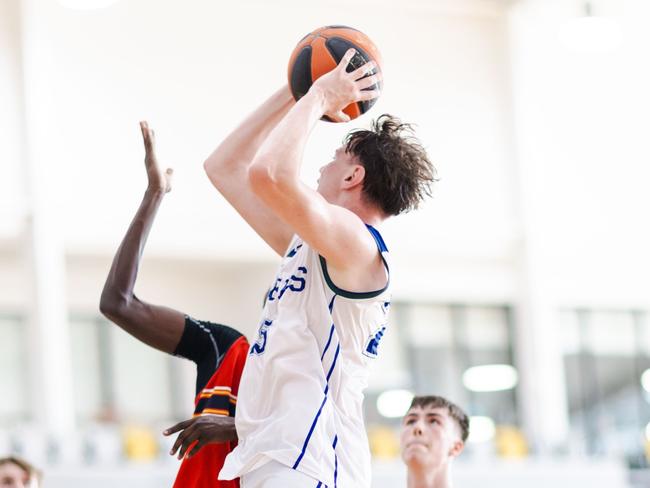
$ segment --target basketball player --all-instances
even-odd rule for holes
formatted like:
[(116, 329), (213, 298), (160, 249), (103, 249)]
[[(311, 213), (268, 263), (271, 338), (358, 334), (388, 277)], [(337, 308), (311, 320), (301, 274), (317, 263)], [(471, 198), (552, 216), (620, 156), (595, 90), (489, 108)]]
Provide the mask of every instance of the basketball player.
[(287, 86), (278, 91), (230, 134), (203, 164), (212, 183), (240, 214), (282, 259), (277, 277), (268, 294), (257, 337), (250, 350), (242, 378), (236, 420), (239, 445), (227, 458), (219, 478), (223, 479), (241, 478), (244, 488), (290, 488), (295, 486), (359, 488), (370, 487), (370, 455), (363, 421), (362, 402), (370, 364), (377, 355), (379, 342), (385, 332), (390, 299), (386, 247), (376, 227), (386, 218), (416, 207), (427, 193), (435, 172), (422, 147), (412, 138), (407, 126), (389, 116), (381, 116), (372, 129), (350, 132), (344, 145), (333, 151), (332, 161), (321, 169), (317, 191), (309, 187), (298, 178), (305, 145), (314, 126), (325, 115), (334, 120), (348, 120), (342, 109), (351, 103), (376, 98), (379, 92), (369, 88), (380, 81), (379, 75), (363, 77), (375, 67), (372, 62), (348, 73), (346, 68), (356, 52), (349, 50), (335, 69), (318, 79), (303, 98), (295, 104)]
[(402, 422), (400, 442), (402, 458), (408, 469), (407, 488), (451, 488), (451, 466), (453, 461), (462, 451), (466, 440), (469, 434), (469, 420), (465, 412), (456, 405), (441, 396), (420, 396), (414, 398), (410, 407)]
[(41, 473), (35, 468), (27, 462), (14, 456), (0, 458), (0, 488), (39, 488), (41, 479)]
[(218, 481), (217, 476), (226, 456), (236, 445), (234, 418), (240, 377), (250, 344), (239, 332), (224, 325), (197, 320), (173, 309), (148, 303), (135, 296), (134, 289), (141, 255), (158, 209), (164, 197), (171, 189), (172, 170), (162, 171), (155, 156), (154, 135), (145, 122), (140, 122), (146, 152), (145, 165), (148, 177), (148, 187), (138, 210), (115, 256), (101, 296), (100, 309), (103, 314), (127, 332), (144, 343), (161, 351), (190, 359), (197, 364), (196, 393), (194, 415), (192, 419), (180, 423), (165, 432), (166, 436), (183, 429), (172, 449), (172, 455), (180, 448), (179, 458), (183, 458), (174, 486), (178, 488), (234, 488), (239, 486), (238, 481)]

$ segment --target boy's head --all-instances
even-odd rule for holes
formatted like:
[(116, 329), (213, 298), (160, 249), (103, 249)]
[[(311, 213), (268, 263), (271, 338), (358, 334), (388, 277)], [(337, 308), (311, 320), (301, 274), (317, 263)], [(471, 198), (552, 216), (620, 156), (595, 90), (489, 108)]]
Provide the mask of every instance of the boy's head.
[(24, 460), (12, 456), (0, 458), (0, 488), (37, 488), (40, 480), (40, 472)]
[(436, 178), (436, 172), (419, 140), (415, 138), (412, 126), (402, 122), (394, 116), (384, 114), (374, 121), (370, 130), (357, 129), (348, 134), (344, 142), (345, 151), (357, 157), (365, 169), (363, 192), (366, 198), (380, 208), (385, 215), (390, 216), (417, 208), (420, 202), (430, 194), (430, 187)]
[(358, 129), (351, 131), (346, 137), (343, 144), (334, 154), (331, 162), (321, 168), (321, 175), (319, 179), (319, 190), (329, 202), (338, 202), (338, 191), (361, 185), (363, 199), (386, 217), (392, 216), (417, 208), (423, 199), (430, 194), (431, 185), (436, 179), (436, 172), (420, 142), (415, 137), (411, 126), (390, 115), (384, 114), (374, 121), (370, 130)]
[(425, 467), (436, 469), (447, 464), (461, 453), (469, 433), (469, 420), (465, 412), (456, 405), (441, 396), (420, 396), (414, 398), (410, 407), (403, 420), (400, 440), (402, 460), (410, 467)]

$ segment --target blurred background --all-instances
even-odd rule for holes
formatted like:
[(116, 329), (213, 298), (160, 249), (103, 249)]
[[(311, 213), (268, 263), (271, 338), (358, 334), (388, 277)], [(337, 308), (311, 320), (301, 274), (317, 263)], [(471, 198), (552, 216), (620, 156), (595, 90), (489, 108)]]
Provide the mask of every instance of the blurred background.
[(371, 112), (350, 124), (318, 124), (307, 150), (303, 178), (315, 183), (317, 171), (348, 131), (387, 111), (414, 123), (440, 173), (434, 196), (422, 209), (385, 223), (383, 231), (393, 258), (393, 321), (383, 341), (365, 405), (376, 487), (402, 486), (406, 473), (398, 457), (398, 424), (413, 394), (444, 394), (472, 415), (470, 442), (454, 468), (455, 487), (650, 487), (650, 227), (649, 223), (650, 101), (650, 3), (646, 0), (336, 0), (305, 2), (294, 0), (184, 0), (0, 0), (0, 455), (16, 452), (45, 470), (45, 487), (170, 487), (179, 463), (167, 454), (171, 441), (160, 436), (162, 429), (192, 414), (194, 364), (147, 348), (100, 316), (99, 295), (114, 254), (147, 185), (138, 120), (147, 119), (157, 134), (159, 160), (175, 169), (174, 189), (163, 204), (149, 240), (136, 291), (143, 299), (176, 308), (197, 318), (230, 324), (252, 337), (258, 325), (260, 298), (273, 278), (277, 259), (209, 184), (201, 163), (240, 119), (286, 81), (287, 59), (296, 42), (314, 28), (329, 24), (348, 24), (368, 33), (384, 54), (385, 91)]

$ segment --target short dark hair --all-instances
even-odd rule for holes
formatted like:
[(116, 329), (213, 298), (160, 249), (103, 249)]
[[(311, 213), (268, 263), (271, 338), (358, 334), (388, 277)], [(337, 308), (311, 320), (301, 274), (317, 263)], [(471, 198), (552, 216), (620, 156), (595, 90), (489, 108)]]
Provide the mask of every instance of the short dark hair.
[(455, 420), (460, 430), (462, 442), (465, 442), (469, 435), (469, 419), (467, 415), (460, 407), (443, 397), (432, 395), (430, 396), (415, 396), (413, 399), (409, 409), (416, 407), (424, 408), (426, 407), (441, 408), (446, 408), (450, 417)]
[(437, 180), (435, 168), (428, 158), (426, 151), (414, 134), (412, 126), (388, 114), (383, 114), (374, 121), (370, 130), (358, 129), (351, 131), (344, 140), (345, 150), (358, 158), (365, 169), (363, 192), (368, 200), (379, 207), (386, 215), (396, 215), (416, 208), (425, 197), (431, 195), (431, 184)]

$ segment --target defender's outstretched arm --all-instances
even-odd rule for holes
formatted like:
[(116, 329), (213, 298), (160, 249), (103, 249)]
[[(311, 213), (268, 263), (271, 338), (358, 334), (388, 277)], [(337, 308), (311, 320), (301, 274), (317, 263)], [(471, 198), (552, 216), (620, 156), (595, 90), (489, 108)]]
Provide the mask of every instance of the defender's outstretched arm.
[(100, 311), (108, 318), (134, 337), (151, 346), (164, 352), (173, 353), (184, 331), (185, 315), (177, 310), (141, 301), (134, 293), (134, 287), (137, 277), (140, 260), (150, 230), (159, 207), (164, 197), (171, 189), (172, 170), (161, 171), (155, 153), (154, 133), (145, 122), (140, 122), (145, 148), (145, 165), (148, 177), (148, 187), (138, 210), (114, 258), (102, 292), (100, 303)]

